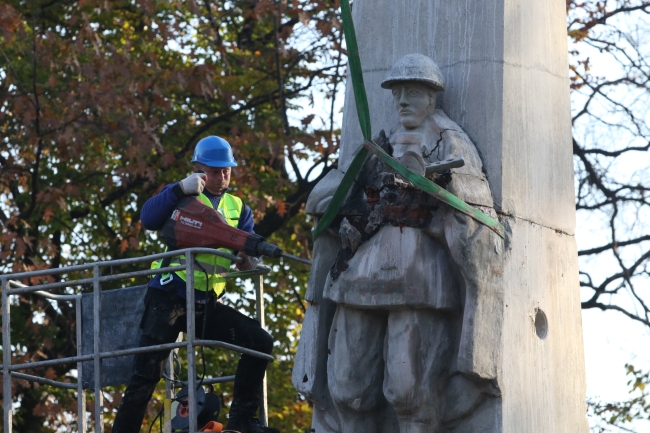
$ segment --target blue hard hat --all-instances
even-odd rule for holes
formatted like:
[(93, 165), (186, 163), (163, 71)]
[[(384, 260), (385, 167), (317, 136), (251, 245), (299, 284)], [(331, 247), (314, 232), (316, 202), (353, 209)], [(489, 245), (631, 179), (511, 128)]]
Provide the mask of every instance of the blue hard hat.
[(195, 163), (197, 162), (212, 167), (233, 167), (237, 166), (237, 162), (235, 161), (231, 147), (227, 141), (220, 137), (216, 136), (209, 136), (200, 140), (196, 145), (191, 162)]

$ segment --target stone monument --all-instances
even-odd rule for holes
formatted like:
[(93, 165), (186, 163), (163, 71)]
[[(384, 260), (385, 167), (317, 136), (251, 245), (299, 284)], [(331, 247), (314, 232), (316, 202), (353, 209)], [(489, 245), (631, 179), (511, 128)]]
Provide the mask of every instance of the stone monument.
[[(367, 160), (337, 222), (315, 241), (313, 266), (307, 295), (308, 307), (293, 377), (295, 387), (314, 403), (313, 432), (395, 432), (582, 432), (587, 432), (577, 261), (573, 231), (575, 222), (564, 5), (561, 1), (490, 0), (483, 2), (408, 1), (398, 7), (387, 0), (355, 0), (353, 11), (374, 129), (389, 131), (374, 140), (403, 164), (430, 177), (427, 169), (462, 157), (464, 164), (433, 175), (439, 185), (501, 222), (509, 229), (505, 241), (469, 217), (427, 198), (393, 175), (374, 157)], [(351, 89), (347, 87), (340, 170), (331, 172), (313, 191), (306, 210), (316, 217), (322, 214), (362, 138)]]

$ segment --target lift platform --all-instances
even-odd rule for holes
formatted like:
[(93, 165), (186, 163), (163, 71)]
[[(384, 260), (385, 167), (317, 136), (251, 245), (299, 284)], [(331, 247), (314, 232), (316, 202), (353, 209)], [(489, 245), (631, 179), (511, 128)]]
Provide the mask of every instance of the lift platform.
[[(237, 264), (241, 258), (211, 248), (189, 248), (181, 250), (136, 258), (97, 262), (55, 269), (0, 275), (2, 290), (2, 349), (12, 348), (10, 318), (12, 297), (30, 293), (43, 297), (55, 303), (66, 302), (74, 305), (76, 328), (77, 356), (13, 364), (16, 357), (11, 350), (3, 350), (3, 363), (0, 367), (3, 378), (4, 414), (4, 433), (12, 433), (12, 380), (19, 379), (76, 391), (77, 403), (77, 433), (88, 433), (89, 423), (94, 423), (93, 432), (104, 432), (103, 401), (103, 387), (127, 383), (130, 378), (133, 356), (138, 353), (163, 349), (187, 348), (189, 416), (189, 432), (197, 432), (197, 382), (195, 348), (200, 346), (221, 348), (273, 361), (273, 356), (219, 341), (197, 339), (194, 321), (195, 309), (193, 282), (194, 258), (197, 254), (211, 254), (224, 257)], [(140, 318), (144, 308), (143, 301), (146, 285), (119, 289), (103, 290), (101, 284), (186, 269), (187, 329), (186, 340), (158, 346), (138, 348)], [(264, 328), (264, 275), (270, 272), (270, 267), (259, 265), (255, 270), (230, 272), (224, 277), (251, 280), (256, 290), (256, 316)], [(151, 261), (182, 254), (190, 259), (180, 266), (142, 270), (112, 275), (102, 275), (101, 269), (142, 263), (148, 266)], [(25, 373), (33, 369), (58, 364), (70, 364), (72, 370), (76, 369), (77, 383), (61, 382)], [(20, 283), (30, 278), (56, 275), (63, 276), (92, 272), (92, 276), (32, 286)], [(263, 387), (260, 423), (267, 426), (267, 395), (265, 378)], [(87, 393), (94, 393), (94, 419), (89, 420), (86, 408)], [(235, 376), (207, 378), (202, 384), (232, 382)], [(171, 433), (171, 412), (166, 406), (164, 433)], [(172, 398), (174, 393), (173, 385), (167, 380), (167, 398)], [(92, 292), (84, 293), (85, 288), (91, 286)], [(50, 293), (56, 289), (64, 294)]]

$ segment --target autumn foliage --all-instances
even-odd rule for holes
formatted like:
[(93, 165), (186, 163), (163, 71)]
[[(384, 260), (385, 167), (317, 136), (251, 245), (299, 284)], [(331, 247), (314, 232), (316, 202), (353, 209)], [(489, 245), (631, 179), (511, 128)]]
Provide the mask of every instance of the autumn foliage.
[[(291, 253), (309, 257), (309, 227), (302, 212), (307, 197), (316, 182), (334, 166), (340, 128), (335, 124), (332, 98), (340, 87), (345, 64), (341, 59), (338, 5), (335, 1), (297, 0), (286, 2), (239, 0), (226, 2), (190, 1), (0, 1), (0, 223), (1, 227), (0, 268), (4, 273), (53, 268), (94, 261), (140, 256), (161, 251), (161, 243), (141, 226), (139, 211), (144, 201), (166, 184), (182, 179), (191, 170), (190, 157), (196, 141), (207, 135), (221, 135), (231, 143), (240, 166), (233, 172), (232, 191), (254, 209), (257, 231)], [(270, 372), (271, 412), (282, 431), (298, 431), (308, 425), (309, 409), (290, 386), (290, 363), (304, 306), (302, 298), (308, 270), (277, 262), (277, 270), (269, 279), (269, 326), (278, 341), (277, 360)], [(26, 343), (16, 356), (35, 361), (75, 354), (73, 306), (25, 296), (12, 309), (13, 340)], [(15, 418), (16, 431), (48, 431), (73, 422), (60, 413), (74, 411), (72, 400), (65, 392), (14, 380), (14, 398), (22, 401)], [(232, 287), (232, 302), (243, 309), (253, 307), (240, 288)], [(60, 379), (69, 374), (69, 365), (31, 373)], [(214, 368), (227, 370), (233, 362), (224, 355), (215, 355)], [(117, 404), (107, 392), (107, 407)]]

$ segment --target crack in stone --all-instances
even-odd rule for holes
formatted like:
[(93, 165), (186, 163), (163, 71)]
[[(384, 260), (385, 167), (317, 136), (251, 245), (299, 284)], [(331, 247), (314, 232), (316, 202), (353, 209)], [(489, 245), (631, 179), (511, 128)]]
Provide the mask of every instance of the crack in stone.
[(575, 234), (571, 234), (563, 230), (544, 225), (539, 223), (519, 216), (498, 211), (496, 211), (499, 216), (514, 218), (518, 219), (519, 220), (527, 222), (531, 224), (539, 226), (547, 229), (552, 230), (559, 234), (567, 235), (568, 236), (575, 237)]

